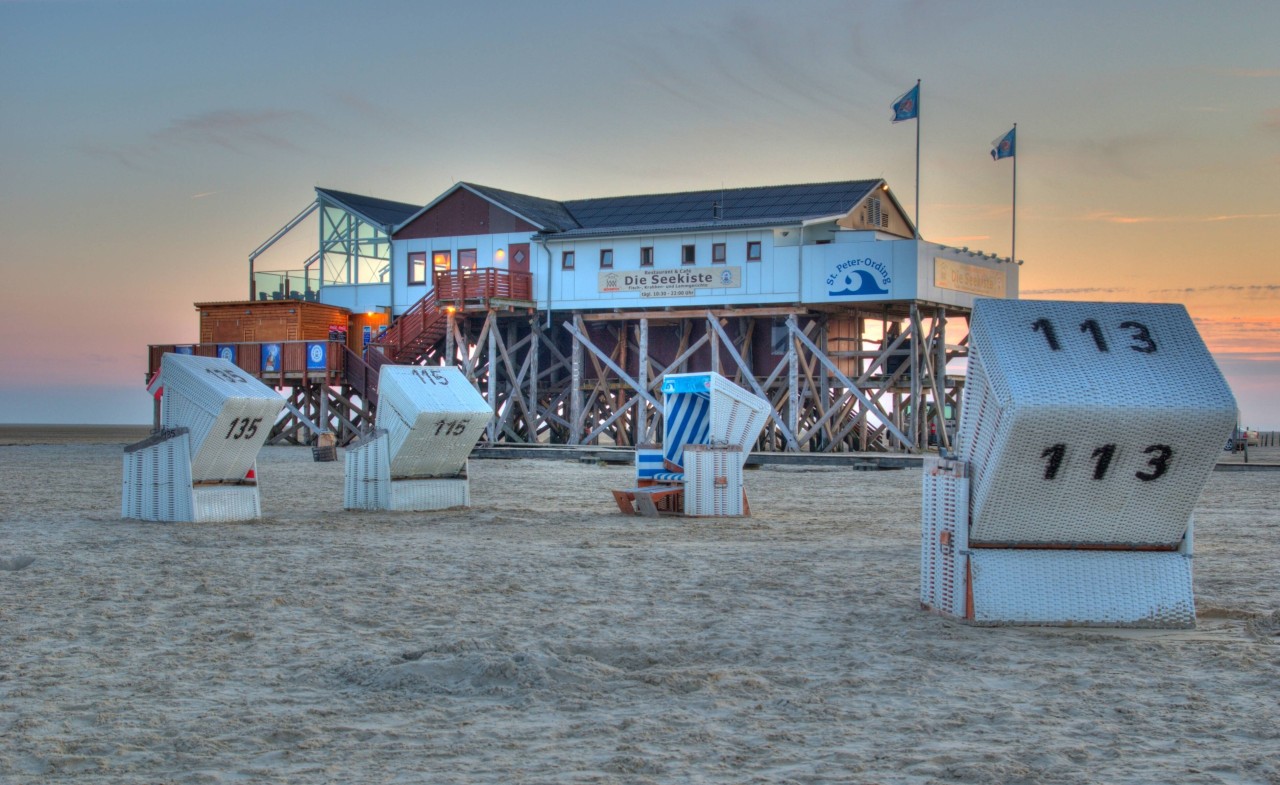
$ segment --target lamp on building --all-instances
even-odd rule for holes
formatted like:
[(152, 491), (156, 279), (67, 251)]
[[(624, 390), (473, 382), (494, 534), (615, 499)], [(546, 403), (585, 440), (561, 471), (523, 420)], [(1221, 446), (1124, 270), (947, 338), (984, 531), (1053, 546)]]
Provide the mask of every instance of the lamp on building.
[(506, 256), (506, 251), (500, 248), (494, 251), (494, 259), (495, 263), (500, 263), (504, 261)]

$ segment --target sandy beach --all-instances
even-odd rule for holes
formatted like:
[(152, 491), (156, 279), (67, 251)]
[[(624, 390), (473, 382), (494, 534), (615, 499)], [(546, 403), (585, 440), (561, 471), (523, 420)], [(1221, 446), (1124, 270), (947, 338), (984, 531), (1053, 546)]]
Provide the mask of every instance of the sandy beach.
[(640, 519), (618, 515), (607, 489), (628, 485), (631, 467), (534, 460), (472, 460), (472, 509), (433, 513), (367, 513), (342, 510), (343, 462), (315, 463), (308, 449), (266, 447), (259, 462), (264, 519), (242, 524), (156, 524), (120, 519), (121, 452), (128, 433), (25, 436), (0, 432), (0, 563), (30, 556), (30, 566), (0, 573), (0, 783), (1280, 783), (1280, 471), (1214, 471), (1196, 511), (1196, 630), (1152, 631), (971, 627), (918, 611), (919, 469), (867, 472), (846, 469), (767, 466), (746, 474), (754, 518), (736, 520)]

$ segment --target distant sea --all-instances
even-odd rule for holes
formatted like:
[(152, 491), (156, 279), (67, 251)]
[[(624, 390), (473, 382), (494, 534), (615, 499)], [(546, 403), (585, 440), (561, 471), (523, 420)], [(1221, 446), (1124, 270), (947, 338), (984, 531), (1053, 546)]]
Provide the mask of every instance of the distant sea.
[(23, 424), (0, 424), (0, 446), (46, 444), (91, 443), (111, 443), (130, 444), (147, 438), (151, 433), (151, 425)]

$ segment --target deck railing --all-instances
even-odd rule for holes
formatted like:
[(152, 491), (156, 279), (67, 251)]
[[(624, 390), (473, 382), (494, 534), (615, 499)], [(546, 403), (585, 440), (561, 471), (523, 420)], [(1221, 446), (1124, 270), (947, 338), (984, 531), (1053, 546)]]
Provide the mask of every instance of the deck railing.
[(296, 381), (313, 382), (340, 383), (347, 364), (343, 355), (346, 345), (341, 341), (300, 341), (280, 341), (150, 345), (148, 349), (148, 379), (159, 370), (163, 353), (171, 352), (209, 357), (225, 356), (238, 367), (268, 384), (283, 386)]
[(532, 302), (532, 273), (490, 268), (443, 271), (436, 271), (433, 278), (436, 297), (441, 302), (451, 301), (460, 303), (501, 299)]

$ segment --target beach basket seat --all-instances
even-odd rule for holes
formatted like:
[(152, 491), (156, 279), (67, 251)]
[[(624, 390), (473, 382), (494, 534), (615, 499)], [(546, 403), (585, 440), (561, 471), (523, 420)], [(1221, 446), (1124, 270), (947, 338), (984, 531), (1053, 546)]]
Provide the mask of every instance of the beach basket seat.
[(379, 404), (374, 429), (346, 449), (344, 504), (349, 509), (433, 510), (470, 505), (467, 469), (469, 454), (484, 433), (493, 413), (488, 403), (456, 367), (384, 365), (380, 370), (378, 385)]
[[(658, 511), (696, 516), (737, 516), (750, 514), (742, 486), (743, 466), (769, 415), (769, 403), (716, 372), (665, 375), (662, 386), (664, 413), (662, 444), (639, 446), (636, 451), (636, 487), (612, 492), (622, 512), (650, 512), (650, 503)], [(657, 490), (638, 491), (660, 485)], [(690, 467), (691, 456), (698, 464)]]
[(160, 370), (148, 387), (160, 400), (160, 432), (125, 449), (122, 494), (122, 517), (146, 520), (199, 522), (252, 520), (261, 517), (255, 462), (285, 404), (279, 394), (225, 359), (173, 353), (163, 355)]
[(997, 300), (978, 300), (970, 322), (970, 353), (954, 458), (928, 460), (924, 471), (921, 604), (977, 623), (1181, 627), (1195, 624), (1191, 591), (1192, 511), (1237, 417), (1234, 397), (1182, 305)]

